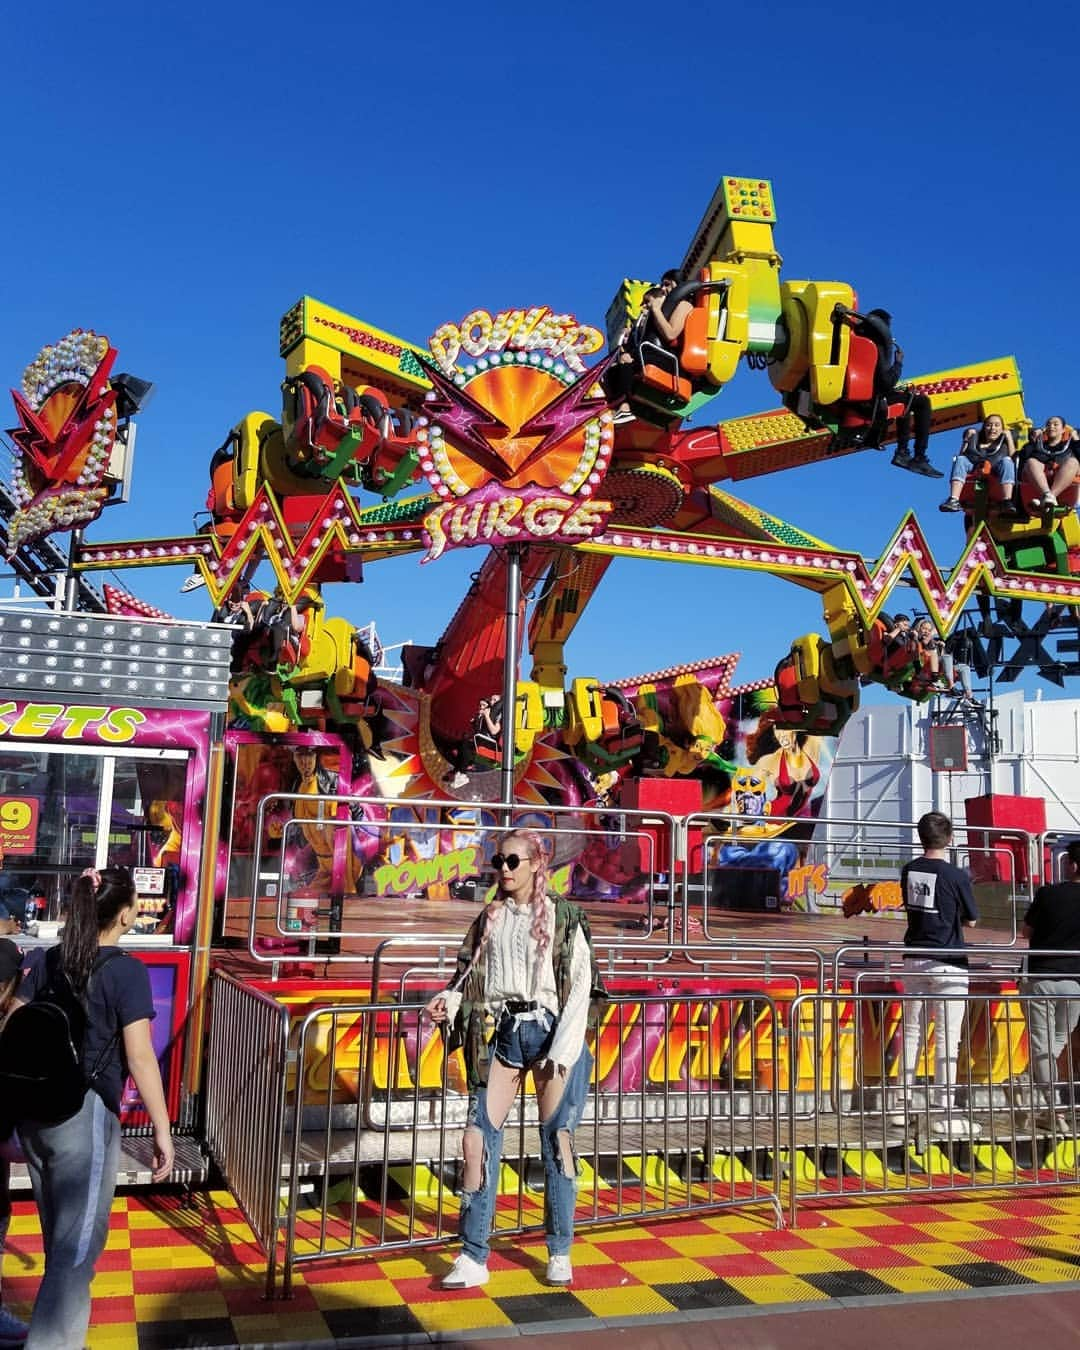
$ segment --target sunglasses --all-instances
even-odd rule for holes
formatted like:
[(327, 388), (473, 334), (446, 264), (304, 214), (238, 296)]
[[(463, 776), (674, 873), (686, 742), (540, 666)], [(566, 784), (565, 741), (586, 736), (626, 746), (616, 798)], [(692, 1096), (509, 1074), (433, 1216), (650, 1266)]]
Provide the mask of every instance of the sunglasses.
[(504, 855), (500, 853), (494, 853), (491, 860), (492, 866), (497, 871), (502, 869), (504, 865), (511, 871), (515, 871), (523, 859), (515, 853)]

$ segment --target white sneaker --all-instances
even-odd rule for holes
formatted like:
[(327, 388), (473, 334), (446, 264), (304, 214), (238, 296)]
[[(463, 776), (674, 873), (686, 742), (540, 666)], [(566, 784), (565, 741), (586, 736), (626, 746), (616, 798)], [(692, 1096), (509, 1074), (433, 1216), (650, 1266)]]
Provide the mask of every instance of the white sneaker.
[(184, 580), (180, 587), (180, 593), (187, 593), (206, 585), (206, 581), (201, 572), (196, 572)]
[(914, 1120), (917, 1114), (910, 1097), (903, 1093), (891, 1092), (887, 1100), (889, 1104), (886, 1113), (886, 1121), (889, 1126), (905, 1126), (909, 1120)]
[(547, 1266), (546, 1280), (549, 1285), (571, 1285), (573, 1278), (572, 1266), (569, 1254), (550, 1255)]
[(17, 1347), (23, 1345), (28, 1335), (28, 1326), (5, 1308), (0, 1307), (0, 1347)]
[(460, 1253), (441, 1283), (442, 1289), (461, 1289), (478, 1287), (487, 1283), (489, 1279), (488, 1265), (479, 1263), (464, 1253)]
[(962, 1116), (956, 1116), (952, 1118), (945, 1118), (933, 1120), (931, 1126), (932, 1134), (938, 1137), (958, 1139), (979, 1137), (983, 1131), (980, 1123)]

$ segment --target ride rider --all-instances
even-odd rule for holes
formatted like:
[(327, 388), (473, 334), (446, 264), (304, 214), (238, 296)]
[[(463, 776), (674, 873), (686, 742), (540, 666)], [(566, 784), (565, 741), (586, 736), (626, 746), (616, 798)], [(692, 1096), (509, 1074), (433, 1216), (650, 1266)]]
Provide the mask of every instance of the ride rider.
[[(874, 342), (877, 349), (877, 361), (874, 380), (875, 412), (864, 445), (879, 445), (888, 430), (887, 407), (898, 402), (904, 409), (896, 419), (897, 445), (891, 462), (896, 466), (931, 477), (944, 476), (928, 460), (928, 444), (931, 428), (931, 404), (928, 395), (901, 385), (904, 353), (893, 337), (891, 315), (886, 309), (876, 308), (863, 315), (838, 304), (834, 313), (837, 320), (849, 323), (855, 333)], [(910, 453), (907, 446), (913, 432), (914, 448)]]
[(614, 423), (621, 424), (635, 419), (627, 400), (635, 379), (642, 366), (641, 348), (643, 344), (652, 344), (674, 351), (693, 307), (692, 301), (685, 297), (678, 299), (669, 313), (665, 312), (666, 303), (680, 282), (680, 273), (676, 268), (665, 271), (658, 286), (650, 287), (644, 294), (638, 318), (627, 325), (619, 342), (616, 357), (603, 376), (602, 383), (606, 395), (615, 408)]

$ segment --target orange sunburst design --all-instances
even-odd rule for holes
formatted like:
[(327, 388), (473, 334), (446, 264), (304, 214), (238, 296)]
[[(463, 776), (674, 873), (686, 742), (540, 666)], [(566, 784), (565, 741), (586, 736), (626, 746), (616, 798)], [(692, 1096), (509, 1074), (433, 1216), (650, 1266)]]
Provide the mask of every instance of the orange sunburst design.
[[(383, 748), (394, 763), (390, 771), (375, 769), (381, 795), (401, 800), (453, 796), (443, 780), (450, 766), (435, 746), (430, 730), (430, 697), (423, 692), (385, 684), (380, 687), (393, 695), (393, 722), (398, 733), (383, 742)], [(546, 767), (548, 763), (567, 757), (563, 751), (538, 739), (533, 745), (531, 753), (516, 767), (515, 798), (520, 802), (536, 805), (546, 804), (545, 790), (559, 789), (559, 784)]]
[[(480, 373), (468, 382), (466, 393), (509, 427), (509, 434), (489, 441), (492, 450), (507, 467), (509, 474), (499, 485), (508, 490), (531, 486), (554, 489), (570, 478), (586, 456), (592, 454), (584, 425), (578, 428), (534, 460), (533, 454), (544, 439), (542, 435), (519, 436), (517, 431), (565, 390), (564, 382), (551, 372), (531, 365), (501, 365)], [(452, 469), (470, 492), (490, 482), (490, 474), (466, 453), (447, 441), (447, 455)]]

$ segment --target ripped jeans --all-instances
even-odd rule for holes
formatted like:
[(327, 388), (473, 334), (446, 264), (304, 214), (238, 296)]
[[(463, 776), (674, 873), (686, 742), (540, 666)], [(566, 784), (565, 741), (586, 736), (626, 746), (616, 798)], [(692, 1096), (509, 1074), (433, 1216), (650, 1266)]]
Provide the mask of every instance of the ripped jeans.
[[(577, 1187), (577, 1165), (570, 1141), (567, 1150), (572, 1164), (566, 1168), (560, 1149), (559, 1134), (564, 1131), (570, 1136), (580, 1121), (588, 1095), (593, 1059), (588, 1047), (583, 1047), (577, 1062), (568, 1070), (563, 1096), (549, 1119), (541, 1122), (539, 1129), (545, 1175), (544, 1192), (547, 1247), (550, 1256), (568, 1254), (572, 1245)], [(478, 1190), (462, 1192), (459, 1228), (465, 1254), (480, 1264), (486, 1263), (498, 1189), (504, 1128), (495, 1128), (488, 1117), (486, 1088), (481, 1088), (471, 1100), (467, 1128), (474, 1127), (482, 1133), (484, 1145), (481, 1184)]]

